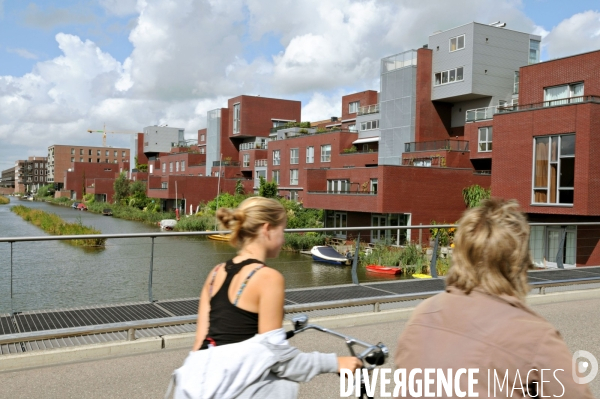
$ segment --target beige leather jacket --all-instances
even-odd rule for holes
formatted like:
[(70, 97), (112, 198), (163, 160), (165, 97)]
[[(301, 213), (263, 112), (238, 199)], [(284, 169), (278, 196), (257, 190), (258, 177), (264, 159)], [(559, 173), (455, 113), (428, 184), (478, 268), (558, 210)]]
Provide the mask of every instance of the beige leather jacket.
[[(476, 289), (468, 295), (455, 287), (448, 287), (445, 292), (428, 299), (417, 307), (400, 337), (395, 356), (396, 368), (407, 369), (407, 376), (411, 369), (418, 368), (452, 369), (454, 373), (461, 368), (479, 368), (479, 373), (474, 375), (478, 381), (474, 388), (480, 397), (512, 398), (529, 397), (527, 387), (534, 391), (537, 385), (539, 397), (555, 397), (584, 399), (593, 398), (588, 386), (575, 383), (572, 374), (572, 355), (559, 333), (549, 322), (526, 306), (520, 299), (509, 296), (492, 296)], [(467, 392), (467, 378), (463, 375), (460, 380), (461, 391)], [(431, 390), (437, 393), (437, 386), (435, 382)]]

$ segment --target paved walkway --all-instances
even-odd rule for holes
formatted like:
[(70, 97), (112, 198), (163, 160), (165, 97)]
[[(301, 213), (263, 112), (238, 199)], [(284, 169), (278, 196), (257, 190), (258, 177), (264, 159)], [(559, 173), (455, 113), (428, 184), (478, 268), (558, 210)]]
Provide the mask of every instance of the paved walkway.
[[(99, 360), (12, 372), (0, 373), (0, 396), (13, 399), (92, 398), (163, 398), (171, 372), (180, 365), (187, 354), (187, 350), (165, 350), (155, 353)], [(600, 298), (562, 302), (532, 306), (534, 310), (543, 315), (560, 330), (571, 351), (582, 349), (590, 352), (600, 359), (600, 340), (597, 335), (600, 330)], [(338, 330), (370, 342), (385, 342), (393, 354), (396, 347), (396, 340), (405, 325), (405, 320), (366, 326), (342, 328)], [(347, 354), (342, 341), (317, 332), (310, 331), (293, 338), (293, 344), (305, 351), (337, 352), (339, 354)], [(323, 375), (301, 386), (300, 398), (339, 398), (339, 378), (335, 375)], [(591, 384), (594, 395), (600, 398), (600, 375)], [(386, 367), (392, 367), (390, 362)]]

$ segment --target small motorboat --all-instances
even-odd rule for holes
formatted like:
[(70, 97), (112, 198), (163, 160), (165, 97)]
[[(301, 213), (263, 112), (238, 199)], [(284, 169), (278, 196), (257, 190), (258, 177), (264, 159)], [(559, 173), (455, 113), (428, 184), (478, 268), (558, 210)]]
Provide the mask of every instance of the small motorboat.
[(113, 214), (111, 209), (107, 208), (108, 209), (104, 209), (103, 208), (102, 215), (107, 216), (112, 216)]
[(335, 249), (330, 246), (315, 246), (310, 250), (313, 260), (321, 262), (329, 263), (339, 265), (350, 265), (352, 260), (336, 251)]
[(421, 279), (433, 278), (429, 275), (425, 274), (412, 274), (413, 279), (414, 278)]
[(80, 203), (78, 204), (76, 209), (82, 211), (87, 211), (88, 209), (88, 208), (84, 203)]
[(230, 240), (231, 234), (213, 234), (207, 236), (209, 239), (217, 241), (224, 241), (226, 242)]
[(177, 220), (173, 219), (164, 219), (159, 222), (159, 227), (160, 225), (161, 230), (173, 230), (176, 224), (177, 224)]
[(366, 270), (371, 272), (378, 273), (396, 275), (401, 273), (402, 269), (397, 267), (393, 267), (377, 265), (366, 265)]

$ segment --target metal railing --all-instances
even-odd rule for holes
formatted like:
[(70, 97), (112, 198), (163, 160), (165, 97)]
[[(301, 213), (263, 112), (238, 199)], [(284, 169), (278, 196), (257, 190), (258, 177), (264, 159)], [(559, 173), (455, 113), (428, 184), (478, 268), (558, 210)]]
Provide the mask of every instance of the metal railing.
[(379, 113), (379, 104), (372, 104), (374, 105), (370, 105), (359, 107), (357, 114), (357, 116), (366, 115), (368, 114)]
[(267, 149), (267, 143), (253, 142), (249, 142), (251, 143), (241, 143), (239, 149), (240, 151), (244, 150), (261, 149)]
[(600, 103), (600, 96), (595, 96), (592, 95), (588, 96), (582, 96), (559, 99), (540, 102), (539, 103), (525, 104), (521, 105), (519, 104), (503, 106), (504, 107), (498, 107), (498, 113), (507, 113), (519, 111), (524, 111), (538, 109), (542, 109), (548, 107), (562, 106), (575, 104), (588, 103)]
[(213, 167), (226, 166), (240, 166), (240, 162), (238, 161), (213, 161)]
[(268, 159), (259, 159), (255, 160), (255, 167), (264, 167), (268, 166)]
[(476, 121), (493, 119), (493, 115), (495, 115), (498, 111), (499, 106), (492, 106), (488, 107), (468, 110), (466, 112), (466, 123), (472, 122), (476, 122)]
[(341, 195), (376, 195), (378, 191), (366, 191), (356, 190), (352, 191), (348, 190), (349, 191), (309, 191), (306, 193), (311, 194), (322, 194)]
[(446, 150), (451, 151), (469, 151), (469, 141), (461, 140), (438, 140), (436, 141), (413, 142), (405, 143), (405, 153), (417, 152), (432, 151)]

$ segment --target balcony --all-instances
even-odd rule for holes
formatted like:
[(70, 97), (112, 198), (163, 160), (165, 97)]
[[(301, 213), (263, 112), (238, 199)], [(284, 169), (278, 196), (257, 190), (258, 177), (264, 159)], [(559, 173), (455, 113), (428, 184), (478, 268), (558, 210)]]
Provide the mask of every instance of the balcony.
[(267, 167), (268, 165), (268, 159), (259, 159), (255, 160), (255, 167)]
[(529, 104), (525, 104), (521, 105), (517, 104), (509, 106), (499, 107), (498, 113), (506, 113), (539, 109), (558, 106), (562, 106), (575, 104), (590, 103), (600, 103), (600, 96), (579, 96), (577, 97), (572, 97), (546, 101), (538, 103)]
[[(466, 123), (492, 119), (493, 119), (493, 115), (499, 112), (498, 110), (499, 108), (498, 106), (493, 106), (489, 107), (467, 110), (466, 113)], [(506, 107), (501, 107), (502, 109)]]
[(343, 195), (377, 195), (378, 191), (366, 191), (358, 190), (358, 189), (354, 191), (346, 190), (348, 191), (309, 191), (308, 194), (312, 194)]
[(379, 113), (379, 104), (375, 104), (371, 105), (365, 106), (360, 107), (357, 113), (357, 116), (370, 114)]
[(240, 166), (240, 162), (238, 161), (214, 161), (213, 163), (213, 167), (226, 166)]
[(436, 141), (414, 142), (405, 143), (405, 153), (431, 151), (445, 150), (450, 151), (469, 151), (469, 141), (459, 140), (440, 140)]
[(239, 149), (240, 151), (244, 150), (261, 149), (267, 149), (267, 143), (254, 142), (250, 142), (248, 143), (241, 143)]

